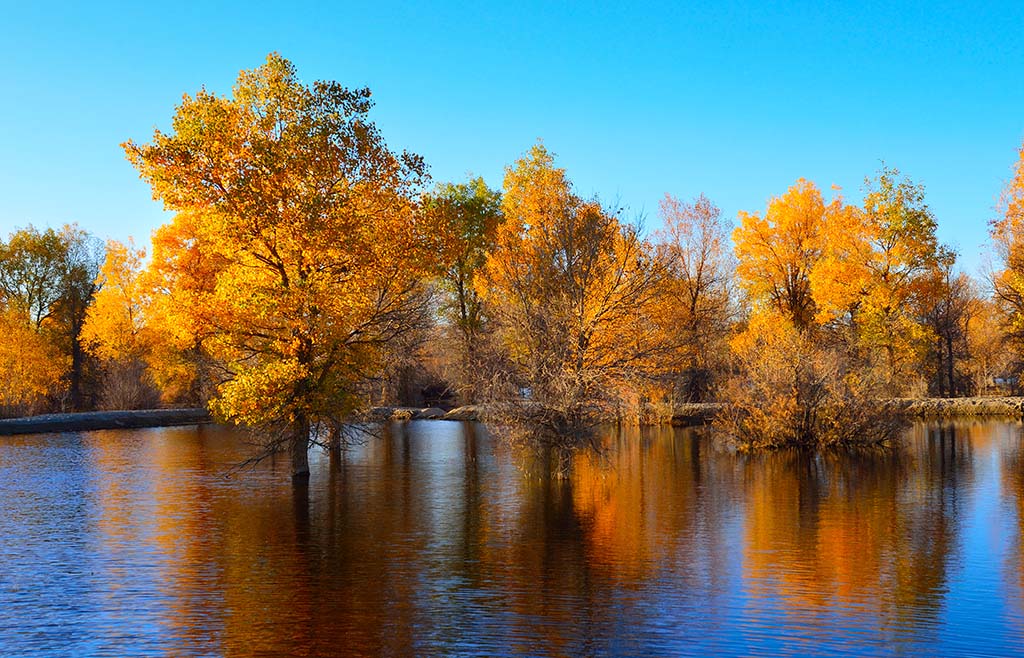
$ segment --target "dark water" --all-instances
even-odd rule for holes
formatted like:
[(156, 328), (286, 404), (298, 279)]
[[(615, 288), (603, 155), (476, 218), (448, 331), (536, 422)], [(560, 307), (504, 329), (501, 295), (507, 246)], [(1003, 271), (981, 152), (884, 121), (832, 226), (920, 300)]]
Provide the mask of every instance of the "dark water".
[(0, 654), (7, 656), (244, 655), (557, 655), (808, 654), (1008, 655), (1024, 652), (1024, 455), (1019, 424), (996, 423), (914, 428), (900, 453), (839, 459), (775, 455), (746, 459), (723, 452), (706, 439), (672, 430), (634, 431), (614, 439), (608, 463), (582, 461), (568, 481), (553, 481), (517, 465), (512, 455), (468, 425), (422, 421), (349, 451), (340, 463), (317, 453), (309, 490), (293, 490), (283, 460), (228, 479), (223, 472), (247, 453), (238, 436), (219, 428), (124, 431), (0, 438)]

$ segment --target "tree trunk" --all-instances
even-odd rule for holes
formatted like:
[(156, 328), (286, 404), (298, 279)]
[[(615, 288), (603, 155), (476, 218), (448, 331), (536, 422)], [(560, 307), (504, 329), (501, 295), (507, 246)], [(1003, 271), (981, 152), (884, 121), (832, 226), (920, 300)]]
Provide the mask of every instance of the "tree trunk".
[(308, 479), (310, 473), (308, 460), (309, 438), (309, 424), (304, 415), (294, 421), (291, 428), (290, 447), (292, 466), (292, 475), (293, 481)]
[(954, 380), (954, 365), (953, 342), (952, 332), (947, 333), (946, 340), (948, 351), (948, 358), (947, 363), (950, 397), (956, 397), (957, 393), (956, 392)]

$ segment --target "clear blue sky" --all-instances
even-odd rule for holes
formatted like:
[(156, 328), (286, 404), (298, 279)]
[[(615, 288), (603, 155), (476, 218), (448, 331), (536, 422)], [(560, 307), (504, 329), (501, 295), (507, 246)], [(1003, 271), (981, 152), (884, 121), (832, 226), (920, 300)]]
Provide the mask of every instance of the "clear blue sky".
[(436, 180), (460, 179), (472, 171), (499, 187), (504, 167), (541, 136), (583, 193), (618, 202), (657, 225), (657, 201), (666, 192), (686, 197), (705, 192), (733, 219), (738, 210), (759, 210), (801, 176), (860, 200), (863, 179), (885, 161), (925, 184), (944, 241), (959, 247), (966, 270), (975, 271), (997, 199), (1024, 137), (1024, 2), (851, 2), (838, 9), (819, 2), (793, 4), (716, 2), (689, 5), (628, 3), (596, 9), (580, 5), (453, 3), (323, 3), (79, 3), (63, 5), (0, 0), (0, 90), (0, 230), (75, 222), (103, 237), (148, 239), (150, 231), (166, 218), (117, 146), (126, 139), (146, 140), (155, 126), (166, 127), (181, 94), (201, 87), (227, 94), (239, 69), (256, 67), (275, 49), (294, 61), (303, 80), (332, 79), (374, 90), (374, 117), (389, 143), (424, 155)]

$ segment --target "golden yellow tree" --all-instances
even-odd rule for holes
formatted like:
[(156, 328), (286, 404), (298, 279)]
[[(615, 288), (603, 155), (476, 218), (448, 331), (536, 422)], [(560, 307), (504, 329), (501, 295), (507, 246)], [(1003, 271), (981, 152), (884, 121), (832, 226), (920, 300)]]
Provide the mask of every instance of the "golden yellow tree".
[(1013, 175), (1003, 192), (1000, 204), (1002, 217), (992, 224), (991, 236), (1000, 268), (992, 274), (992, 281), (996, 298), (1007, 320), (1005, 329), (1008, 338), (1019, 354), (1024, 346), (1024, 143), (1018, 151), (1018, 159), (1013, 168)]
[(146, 303), (144, 292), (139, 283), (145, 257), (145, 250), (136, 248), (131, 240), (126, 244), (111, 239), (107, 244), (106, 256), (97, 279), (99, 289), (87, 314), (82, 336), (88, 350), (101, 359), (112, 360), (142, 358), (144, 350), (143, 334), (144, 328), (143, 310)]
[(933, 291), (931, 275), (941, 258), (954, 259), (953, 253), (940, 251), (935, 234), (936, 222), (924, 199), (924, 188), (902, 177), (896, 169), (883, 169), (869, 185), (862, 210), (847, 207), (829, 214), (821, 238), (821, 258), (811, 273), (811, 290), (821, 323), (837, 322), (850, 327), (853, 340), (870, 360), (877, 354), (891, 394), (898, 394), (905, 388), (908, 378), (921, 363), (933, 338), (928, 327), (916, 314), (923, 297)]
[(202, 214), (184, 211), (178, 213), (173, 220), (155, 230), (152, 239), (152, 257), (139, 282), (147, 294), (146, 323), (148, 348), (147, 361), (152, 376), (166, 402), (186, 402), (192, 404), (205, 404), (209, 401), (216, 365), (203, 345), (216, 331), (211, 322), (217, 278), (229, 262), (209, 241), (216, 237), (201, 230), (204, 220)]
[(156, 396), (146, 364), (150, 349), (148, 336), (146, 308), (150, 299), (141, 281), (146, 251), (136, 248), (131, 240), (126, 244), (112, 240), (107, 243), (106, 257), (97, 278), (97, 291), (92, 305), (88, 308), (81, 338), (87, 351), (99, 359), (103, 370), (100, 399), (102, 407), (114, 409), (148, 408), (156, 404)]
[(211, 406), (219, 417), (252, 426), (277, 426), (268, 436), (269, 449), (288, 444), (295, 478), (307, 477), (311, 425), (342, 417), (366, 403), (360, 385), (373, 375), (381, 349), (419, 318), (421, 306), (410, 304), (425, 277), (436, 269), (430, 226), (415, 204), (425, 169), (419, 157), (391, 152), (367, 115), (371, 106), (369, 89), (350, 90), (335, 82), (300, 83), (292, 63), (273, 53), (262, 67), (241, 73), (230, 98), (202, 91), (182, 99), (169, 133), (157, 131), (150, 144), (125, 143), (128, 157), (167, 208), (179, 213), (174, 222), (193, 221), (180, 248), (200, 252), (181, 256), (216, 263), (202, 285), (173, 285), (166, 293), (175, 299), (176, 313), (189, 314), (206, 333), (201, 346), (224, 370)]
[(513, 404), (515, 417), (529, 421), (531, 442), (545, 448), (555, 447), (564, 466), (573, 449), (595, 438), (589, 430), (616, 410), (615, 392), (662, 348), (650, 318), (663, 269), (635, 227), (623, 223), (595, 201), (585, 201), (575, 194), (564, 170), (555, 166), (553, 156), (539, 143), (505, 172), (503, 209), (506, 220), (497, 231), (496, 246), (487, 259), (480, 284), (482, 297), (490, 303), (499, 323), (499, 333), (508, 357), (508, 388), (522, 391), (522, 398), (506, 390), (497, 402)]
[(38, 411), (46, 398), (59, 390), (62, 384), (62, 380), (70, 365), (70, 358), (60, 352), (48, 337), (34, 328), (32, 320), (23, 309), (7, 308), (0, 310), (0, 391), (0, 408), (4, 415), (23, 415)]
[[(834, 316), (848, 317), (859, 311), (870, 273), (863, 264), (871, 253), (867, 214), (845, 204), (839, 194), (827, 205), (815, 184), (800, 179), (784, 196), (772, 200), (764, 217), (741, 213), (741, 224), (734, 233), (738, 279), (754, 308), (746, 328), (730, 340), (735, 372), (720, 392), (728, 407), (719, 422), (740, 446), (758, 448), (798, 445), (821, 446), (879, 442), (890, 439), (898, 428), (873, 400), (879, 392), (878, 378), (863, 370), (847, 345), (821, 323), (830, 324)], [(823, 273), (829, 272), (825, 286)]]
[(817, 310), (811, 289), (811, 272), (822, 257), (823, 234), (828, 214), (841, 212), (843, 207), (840, 198), (826, 205), (818, 187), (810, 181), (801, 178), (782, 196), (771, 199), (765, 214), (739, 212), (740, 223), (733, 233), (737, 263), (736, 270), (737, 281), (756, 306), (768, 307), (789, 320), (801, 331), (810, 326)]

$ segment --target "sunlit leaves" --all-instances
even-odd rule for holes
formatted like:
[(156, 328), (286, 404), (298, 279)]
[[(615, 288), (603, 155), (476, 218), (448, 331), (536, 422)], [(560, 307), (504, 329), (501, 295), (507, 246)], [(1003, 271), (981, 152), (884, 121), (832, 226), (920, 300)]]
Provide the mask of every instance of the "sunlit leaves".
[(651, 318), (663, 269), (653, 256), (652, 246), (642, 239), (636, 227), (623, 222), (595, 201), (586, 201), (575, 194), (564, 170), (554, 166), (553, 156), (539, 143), (506, 171), (503, 205), (505, 221), (498, 229), (495, 248), (488, 258), (478, 287), (499, 320), (499, 334), (509, 361), (507, 377), (517, 386), (529, 388), (533, 410), (553, 436), (571, 443), (587, 439), (584, 432), (565, 431), (594, 421), (588, 414), (611, 404), (618, 386), (642, 369), (664, 344)]
[(145, 293), (139, 284), (145, 254), (144, 250), (136, 249), (131, 241), (127, 244), (109, 240), (107, 247), (107, 254), (98, 278), (99, 289), (88, 312), (82, 335), (86, 348), (101, 359), (116, 360), (128, 360), (140, 358), (144, 355), (145, 347), (142, 335), (145, 325), (144, 308), (146, 304)]
[(838, 200), (827, 206), (818, 188), (811, 182), (801, 179), (782, 196), (771, 199), (764, 215), (740, 212), (740, 223), (733, 233), (737, 261), (736, 274), (738, 283), (747, 293), (756, 305), (770, 307), (802, 329), (808, 326), (814, 318), (816, 308), (811, 292), (811, 271), (820, 261), (827, 213), (836, 212), (842, 207)]
[(70, 357), (63, 355), (45, 335), (35, 330), (31, 318), (22, 310), (11, 308), (0, 311), (0, 331), (3, 337), (0, 341), (0, 408), (9, 413), (27, 413), (33, 411), (48, 396), (55, 394), (62, 386), (62, 378), (70, 366)]
[(419, 157), (389, 151), (367, 115), (371, 105), (367, 89), (349, 90), (334, 82), (300, 83), (293, 64), (273, 53), (262, 67), (241, 73), (230, 98), (203, 92), (183, 98), (169, 133), (157, 132), (150, 144), (126, 143), (128, 156), (176, 218), (155, 236), (153, 264), (147, 279), (154, 290), (153, 313), (167, 344), (179, 350), (198, 350), (218, 364), (220, 394), (213, 407), (224, 417), (248, 424), (282, 421), (291, 422), (305, 445), (304, 426), (318, 418), (352, 410), (360, 403), (360, 387), (373, 375), (381, 350), (417, 320), (421, 280), (436, 270), (438, 259), (431, 217), (421, 214), (416, 200), (425, 172)]

